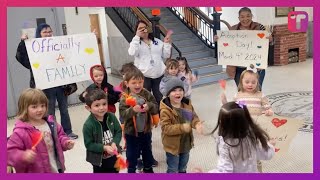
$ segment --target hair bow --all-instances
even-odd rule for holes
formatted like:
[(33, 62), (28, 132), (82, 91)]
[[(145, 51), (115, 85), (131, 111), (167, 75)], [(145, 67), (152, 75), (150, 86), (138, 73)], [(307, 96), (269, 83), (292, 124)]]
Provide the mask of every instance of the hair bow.
[(250, 70), (254, 72), (255, 73), (257, 73), (257, 69), (255, 65), (251, 64), (249, 64), (251, 65), (247, 67), (247, 70)]
[(237, 101), (234, 103), (238, 104), (239, 107), (243, 109), (245, 105), (246, 105), (244, 101)]

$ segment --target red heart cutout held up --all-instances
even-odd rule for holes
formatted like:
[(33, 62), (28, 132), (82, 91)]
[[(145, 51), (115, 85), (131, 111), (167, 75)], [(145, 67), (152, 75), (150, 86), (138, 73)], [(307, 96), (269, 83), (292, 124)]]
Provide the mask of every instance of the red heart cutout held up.
[(262, 39), (265, 35), (264, 33), (258, 33), (257, 36), (258, 36)]
[(271, 121), (274, 126), (278, 128), (279, 127), (288, 122), (287, 121), (286, 119), (279, 120), (281, 119), (275, 118), (273, 119), (271, 120), (273, 121)]
[(275, 147), (275, 152), (277, 152), (281, 149), (276, 148)]
[(223, 43), (223, 46), (226, 46), (224, 47), (228, 46), (228, 43)]

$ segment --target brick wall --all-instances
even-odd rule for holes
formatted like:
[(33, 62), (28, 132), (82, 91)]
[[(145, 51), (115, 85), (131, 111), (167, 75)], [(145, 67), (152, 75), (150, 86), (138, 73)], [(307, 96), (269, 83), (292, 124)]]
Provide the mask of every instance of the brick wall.
[(306, 59), (307, 51), (306, 53), (307, 45), (307, 34), (304, 32), (292, 32), (288, 30), (287, 25), (288, 24), (283, 24), (281, 25), (275, 25), (273, 31), (274, 39), (275, 43), (274, 50), (274, 65), (287, 65), (288, 63), (288, 53), (289, 49), (299, 48), (299, 62), (307, 60)]

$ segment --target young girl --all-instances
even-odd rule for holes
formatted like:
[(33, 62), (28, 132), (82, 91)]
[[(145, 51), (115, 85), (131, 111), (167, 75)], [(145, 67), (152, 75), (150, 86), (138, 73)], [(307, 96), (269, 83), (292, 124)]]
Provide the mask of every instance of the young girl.
[(166, 153), (167, 173), (186, 173), (187, 165), (188, 164), (190, 151), (193, 146), (193, 137), (192, 128), (196, 129), (198, 133), (202, 133), (202, 124), (199, 119), (191, 103), (190, 99), (184, 97), (184, 91), (183, 82), (176, 77), (170, 79), (167, 83), (165, 94), (167, 97), (162, 100), (160, 104), (160, 121), (162, 132), (162, 141), (164, 149)]
[(143, 172), (148, 173), (153, 173), (153, 169), (152, 166), (153, 162), (153, 158), (151, 144), (151, 133), (152, 127), (155, 122), (153, 122), (155, 116), (158, 115), (158, 108), (157, 103), (154, 97), (150, 92), (143, 88), (144, 77), (141, 71), (137, 69), (133, 69), (125, 74), (124, 78), (125, 90), (125, 94), (129, 95), (130, 97), (135, 99), (136, 104), (127, 104), (127, 97), (123, 95), (121, 98), (119, 106), (120, 115), (123, 119), (124, 123), (124, 130), (127, 148), (126, 152), (126, 156), (129, 164), (128, 169), (128, 173), (135, 173), (137, 164), (137, 160), (140, 155), (140, 151), (142, 151), (143, 162), (144, 164)]
[(87, 87), (85, 91), (81, 94), (80, 93), (79, 99), (81, 102), (85, 102), (84, 96), (88, 93), (88, 91), (95, 89), (102, 89), (108, 96), (108, 112), (116, 113), (116, 109), (115, 104), (119, 101), (120, 97), (120, 92), (114, 91), (114, 89), (112, 85), (107, 82), (107, 73), (104, 67), (100, 65), (95, 65), (90, 68), (90, 76), (94, 83)]
[(268, 143), (269, 138), (266, 132), (260, 128), (257, 124), (255, 124), (250, 115), (247, 106), (242, 104), (239, 102), (228, 102), (221, 107), (219, 114), (218, 121), (217, 125), (211, 134), (218, 130), (217, 146), (218, 160), (217, 169), (209, 172), (231, 172), (238, 173), (242, 172), (253, 173), (258, 172), (257, 165), (257, 160), (269, 160), (273, 157), (275, 153), (274, 142)]
[[(238, 87), (238, 91), (234, 98), (235, 101), (237, 101), (241, 102), (246, 105), (250, 114), (252, 118), (256, 119), (259, 116), (263, 114), (269, 116), (273, 115), (273, 112), (269, 103), (267, 97), (265, 97), (263, 93), (259, 90), (260, 88), (258, 78), (259, 80), (258, 74), (254, 72), (251, 70), (247, 70), (243, 71), (240, 77), (240, 82)], [(223, 92), (222, 97), (222, 102), (224, 105), (227, 101), (225, 94)], [(259, 160), (258, 165), (259, 172), (262, 172), (262, 165), (260, 161)]]
[[(24, 90), (20, 96), (18, 102), (18, 111), (17, 118), (13, 132), (13, 133), (8, 140), (7, 145), (8, 165), (13, 166), (17, 173), (61, 173), (65, 171), (65, 165), (63, 151), (72, 149), (74, 145), (74, 141), (69, 139), (69, 138), (64, 132), (61, 126), (54, 120), (52, 115), (45, 117), (48, 109), (48, 100), (45, 95), (41, 90), (28, 88), (29, 89)], [(36, 143), (35, 134), (39, 133), (42, 133), (42, 138), (37, 145)]]
[(165, 96), (166, 96), (165, 92), (166, 84), (171, 78), (176, 77), (177, 77), (179, 69), (178, 70), (179, 66), (179, 62), (177, 60), (173, 59), (167, 59), (166, 64), (165, 62), (166, 66), (166, 71), (163, 78), (162, 78), (159, 86), (160, 90), (160, 91), (164, 97)]
[(184, 83), (185, 94), (184, 96), (190, 99), (191, 97), (192, 88), (192, 84), (196, 82), (198, 80), (197, 76), (197, 72), (196, 71), (194, 76), (194, 74), (192, 74), (191, 68), (189, 66), (185, 57), (179, 57), (175, 58), (177, 59), (179, 63), (179, 67), (178, 78), (180, 78)]
[[(258, 82), (259, 77), (257, 73), (256, 73), (251, 70), (247, 70), (243, 71), (240, 77), (240, 82), (238, 87), (238, 91), (235, 96), (234, 99), (236, 101), (240, 101), (246, 104), (251, 116), (254, 118), (263, 114), (269, 116), (273, 115), (273, 112), (267, 98), (264, 95), (260, 90), (259, 81)], [(221, 97), (222, 98), (222, 102), (224, 105), (227, 101), (225, 94), (223, 93)]]

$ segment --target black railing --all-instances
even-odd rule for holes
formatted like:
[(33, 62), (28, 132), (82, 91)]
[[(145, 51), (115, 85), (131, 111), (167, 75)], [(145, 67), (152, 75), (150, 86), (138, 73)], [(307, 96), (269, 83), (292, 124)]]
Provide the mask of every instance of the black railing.
[(200, 40), (204, 42), (207, 46), (211, 48), (215, 48), (214, 35), (216, 34), (216, 30), (211, 20), (205, 17), (194, 8), (186, 7), (168, 7), (168, 9), (172, 12), (190, 29), (195, 35), (199, 37)]
[(137, 15), (135, 14), (131, 8), (118, 7), (114, 7), (112, 8), (116, 11), (119, 16), (126, 24), (133, 33), (134, 33), (134, 29), (139, 19)]

